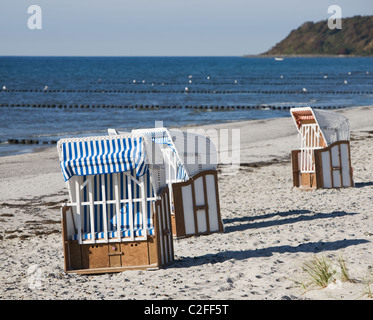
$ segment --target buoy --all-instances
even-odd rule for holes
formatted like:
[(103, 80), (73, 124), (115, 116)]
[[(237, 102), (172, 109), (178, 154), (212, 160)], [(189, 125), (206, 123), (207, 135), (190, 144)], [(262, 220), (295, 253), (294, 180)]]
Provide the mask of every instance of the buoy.
[(301, 89), (304, 91), (302, 92), (307, 92), (307, 89), (305, 88)]
[(185, 91), (188, 92), (189, 90), (189, 88), (187, 87), (185, 87)]
[(47, 91), (48, 87), (49, 86), (45, 86), (43, 90), (45, 91), (43, 92)]
[(7, 89), (5, 85), (2, 87), (3, 91), (6, 91)]
[(344, 84), (347, 84), (348, 83), (347, 80), (344, 80)]

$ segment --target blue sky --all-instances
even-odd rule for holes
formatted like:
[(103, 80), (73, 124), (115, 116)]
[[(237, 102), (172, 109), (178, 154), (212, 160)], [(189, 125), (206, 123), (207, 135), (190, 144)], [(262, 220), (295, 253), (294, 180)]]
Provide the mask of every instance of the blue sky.
[[(0, 55), (115, 56), (237, 56), (261, 53), (269, 49), (305, 21), (318, 21), (328, 19), (330, 15), (327, 11), (330, 5), (340, 5), (343, 17), (350, 17), (356, 15), (373, 15), (373, 0), (311, 0), (146, 0), (1, 0), (0, 9)], [(27, 12), (29, 5), (39, 5), (42, 10), (42, 30), (29, 30), (27, 23), (30, 16)]]

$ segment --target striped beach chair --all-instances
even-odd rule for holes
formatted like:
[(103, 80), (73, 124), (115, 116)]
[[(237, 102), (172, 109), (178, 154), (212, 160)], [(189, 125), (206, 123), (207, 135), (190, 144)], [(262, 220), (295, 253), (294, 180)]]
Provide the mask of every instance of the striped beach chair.
[(298, 131), (300, 139), (300, 150), (292, 150), (293, 185), (302, 189), (329, 188), (338, 188), (354, 186), (353, 175), (353, 170), (351, 166), (350, 145), (350, 128), (348, 120), (339, 113), (327, 110), (312, 109), (311, 107), (301, 107), (289, 109)]
[(89, 273), (112, 272), (144, 268), (159, 268), (173, 261), (173, 250), (168, 189), (166, 183), (164, 165), (150, 163), (146, 145), (152, 145), (153, 149), (158, 147), (146, 137), (124, 134), (95, 137), (64, 139), (60, 140), (57, 145), (62, 173), (69, 192), (70, 202), (63, 206), (62, 211), (63, 237), (66, 272)]
[(169, 188), (172, 226), (172, 230), (174, 238), (180, 238), (188, 236), (193, 236), (218, 232), (223, 232), (224, 228), (221, 217), (220, 212), (217, 171), (217, 155), (214, 144), (208, 137), (191, 132), (184, 132), (180, 130), (174, 130), (161, 127), (146, 129), (138, 129), (131, 132), (132, 136), (147, 136), (156, 144), (161, 147), (163, 162), (166, 167), (166, 182)]

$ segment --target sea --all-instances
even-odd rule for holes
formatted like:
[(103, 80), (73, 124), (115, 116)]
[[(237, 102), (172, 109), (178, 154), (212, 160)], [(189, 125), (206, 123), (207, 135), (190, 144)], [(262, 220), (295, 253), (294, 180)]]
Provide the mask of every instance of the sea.
[(0, 156), (32, 152), (54, 145), (60, 138), (105, 135), (108, 128), (127, 131), (137, 128), (153, 128), (156, 121), (162, 121), (165, 127), (199, 125), (246, 120), (290, 117), (289, 108), (307, 106), (326, 109), (335, 109), (373, 104), (373, 57), (331, 58), (314, 58), (298, 57), (294, 58), (254, 57), (0, 57)]

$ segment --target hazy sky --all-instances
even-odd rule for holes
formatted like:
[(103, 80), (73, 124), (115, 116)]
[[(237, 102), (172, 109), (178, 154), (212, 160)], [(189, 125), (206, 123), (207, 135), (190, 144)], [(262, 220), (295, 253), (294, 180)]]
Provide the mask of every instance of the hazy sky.
[[(136, 56), (239, 56), (245, 54), (256, 54), (264, 52), (288, 35), (291, 30), (296, 28), (306, 21), (318, 21), (328, 19), (330, 15), (327, 11), (330, 5), (340, 5), (343, 17), (350, 17), (356, 15), (373, 15), (373, 0), (367, 0), (194, 0), (0, 0), (0, 55), (45, 55)], [(39, 5), (42, 11), (42, 30), (32, 30), (28, 29), (28, 20), (32, 15), (27, 12), (30, 5)]]

